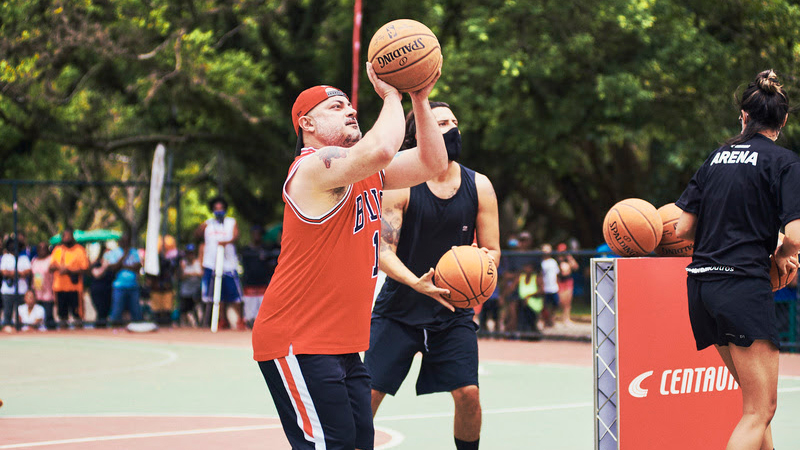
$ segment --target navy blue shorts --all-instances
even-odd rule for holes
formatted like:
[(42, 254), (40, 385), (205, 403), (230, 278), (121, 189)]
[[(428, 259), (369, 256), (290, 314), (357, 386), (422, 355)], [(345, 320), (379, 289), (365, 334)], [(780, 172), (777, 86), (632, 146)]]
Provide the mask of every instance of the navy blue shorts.
[(738, 346), (748, 347), (756, 340), (769, 340), (779, 348), (779, 336), (777, 328), (774, 299), (769, 280), (758, 278), (732, 276), (717, 280), (703, 280), (689, 276), (687, 280), (687, 288), (690, 320), (698, 351), (713, 345), (725, 346), (731, 343)]
[(439, 392), (449, 392), (462, 387), (473, 385), (478, 386), (478, 361), (477, 326), (470, 320), (455, 324), (441, 331), (430, 331), (407, 325), (385, 317), (373, 316), (371, 323), (370, 340), (370, 347), (365, 356), (365, 364), (372, 379), (372, 389), (391, 395), (395, 395), (409, 371), (416, 352), (422, 352), (422, 359), (420, 371), (416, 384), (417, 395)]
[(557, 292), (555, 293), (548, 293), (544, 294), (544, 303), (553, 307), (558, 307), (560, 302), (559, 294)]
[(294, 450), (308, 449), (347, 450), (359, 449), (370, 450), (374, 448), (374, 432), (371, 405), (370, 378), (358, 353), (341, 355), (294, 355), (258, 363), (277, 409), (286, 436)]
[[(233, 273), (225, 272), (221, 279), (221, 285), (220, 302), (232, 303), (241, 302), (242, 292), (237, 273)], [(214, 271), (208, 268), (204, 268), (201, 283), (202, 299), (205, 303), (213, 301), (213, 292), (215, 280)]]

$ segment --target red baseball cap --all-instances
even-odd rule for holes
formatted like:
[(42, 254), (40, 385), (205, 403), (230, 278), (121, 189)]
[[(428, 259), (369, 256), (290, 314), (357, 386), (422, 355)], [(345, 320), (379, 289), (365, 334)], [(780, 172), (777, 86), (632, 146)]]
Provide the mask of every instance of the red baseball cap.
[(300, 93), (293, 105), (292, 112), (292, 120), (295, 131), (299, 136), (299, 118), (307, 114), (312, 109), (320, 103), (330, 97), (337, 96), (343, 96), (349, 99), (343, 91), (334, 87), (326, 85), (319, 85), (307, 89)]

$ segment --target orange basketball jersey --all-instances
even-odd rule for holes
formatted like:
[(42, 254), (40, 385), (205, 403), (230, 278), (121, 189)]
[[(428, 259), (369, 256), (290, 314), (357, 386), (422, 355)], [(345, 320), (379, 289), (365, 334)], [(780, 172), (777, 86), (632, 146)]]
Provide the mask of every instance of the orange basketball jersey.
[(327, 213), (319, 217), (304, 216), (286, 192), (286, 185), (303, 159), (317, 151), (306, 147), (291, 166), (283, 191), (283, 198), (286, 205), (283, 222), (282, 247), (274, 275), (266, 291), (254, 325), (252, 337), (255, 361), (264, 361), (287, 356), (291, 345), (293, 354), (343, 354), (364, 351), (369, 347), (369, 329), (373, 294), (378, 273), (378, 256), (380, 233), (380, 206), (384, 179), (382, 171), (349, 186), (342, 200)]

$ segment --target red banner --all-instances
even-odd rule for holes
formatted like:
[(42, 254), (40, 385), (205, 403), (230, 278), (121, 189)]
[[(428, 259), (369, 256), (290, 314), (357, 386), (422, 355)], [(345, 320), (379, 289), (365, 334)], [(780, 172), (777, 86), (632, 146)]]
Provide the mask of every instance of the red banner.
[(685, 269), (691, 258), (620, 258), (617, 263), (617, 318), (619, 450), (711, 449), (723, 449), (742, 413), (741, 392), (714, 347), (697, 352), (689, 321)]

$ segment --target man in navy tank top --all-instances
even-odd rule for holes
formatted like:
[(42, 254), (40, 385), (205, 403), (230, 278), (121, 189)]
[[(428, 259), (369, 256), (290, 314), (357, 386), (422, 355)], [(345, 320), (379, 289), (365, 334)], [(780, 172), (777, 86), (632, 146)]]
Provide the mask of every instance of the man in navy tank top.
[[(451, 392), (455, 403), (454, 438), (457, 450), (478, 450), (481, 424), (481, 408), (479, 399), (477, 325), (473, 322), (474, 309), (453, 308), (440, 297), (448, 290), (438, 288), (432, 281), (435, 266), (441, 256), (453, 246), (477, 244), (499, 263), (500, 253), (497, 199), (492, 185), (487, 177), (456, 163), (461, 150), (461, 141), (457, 120), (447, 103), (431, 101), (431, 108), (444, 137), (449, 159), (447, 170), (431, 180), (410, 188), (383, 192), (380, 267), (387, 275), (386, 281), (377, 297), (373, 312), (370, 336), (370, 347), (365, 356), (365, 363), (372, 378), (372, 410), (374, 416), (386, 394), (395, 395), (409, 371), (414, 355), (422, 352), (422, 363), (416, 386), (417, 395), (439, 392)], [(416, 127), (413, 111), (407, 118), (403, 149), (416, 147)]]

